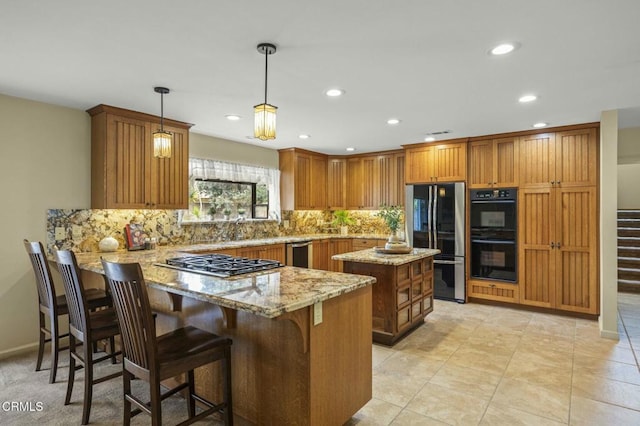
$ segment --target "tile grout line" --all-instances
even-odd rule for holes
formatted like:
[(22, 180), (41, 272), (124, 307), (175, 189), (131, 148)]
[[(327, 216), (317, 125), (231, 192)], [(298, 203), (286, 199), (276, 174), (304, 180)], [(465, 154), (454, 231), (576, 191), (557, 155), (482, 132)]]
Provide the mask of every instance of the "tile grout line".
[(620, 321), (620, 322), (625, 332), (626, 337), (632, 352), (634, 358), (636, 363), (636, 366), (640, 373), (640, 364), (638, 358), (636, 354), (636, 351), (630, 338), (622, 313), (620, 310), (619, 305), (617, 310)]

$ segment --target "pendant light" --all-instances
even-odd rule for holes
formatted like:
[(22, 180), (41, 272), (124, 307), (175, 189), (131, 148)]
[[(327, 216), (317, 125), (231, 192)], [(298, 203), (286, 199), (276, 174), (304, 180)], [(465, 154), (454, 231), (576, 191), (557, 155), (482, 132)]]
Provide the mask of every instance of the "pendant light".
[(172, 134), (168, 132), (164, 131), (163, 124), (163, 98), (164, 94), (167, 94), (171, 91), (167, 88), (163, 87), (154, 87), (154, 91), (161, 94), (161, 126), (160, 130), (153, 133), (154, 149), (154, 157), (161, 158), (167, 158), (171, 157)]
[(265, 78), (264, 103), (254, 106), (255, 121), (254, 122), (254, 136), (262, 141), (276, 138), (276, 115), (277, 107), (267, 103), (268, 60), (268, 56), (276, 52), (276, 46), (270, 43), (260, 43), (257, 47), (258, 52), (265, 55)]

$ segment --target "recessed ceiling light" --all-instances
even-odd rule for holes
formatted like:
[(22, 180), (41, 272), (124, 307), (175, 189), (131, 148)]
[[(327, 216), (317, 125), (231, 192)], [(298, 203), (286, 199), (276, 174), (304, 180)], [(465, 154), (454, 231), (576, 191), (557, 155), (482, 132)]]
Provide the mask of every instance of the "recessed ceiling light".
[(428, 136), (424, 138), (424, 141), (427, 142), (432, 142), (436, 140), (436, 138), (432, 136)]
[(534, 124), (533, 125), (532, 127), (536, 128), (540, 128), (545, 127), (549, 124), (544, 122), (543, 122), (539, 122)]
[(396, 125), (400, 123), (402, 121), (396, 118), (391, 118), (387, 120), (387, 124), (392, 125)]
[(520, 103), (526, 103), (534, 101), (538, 98), (537, 97), (536, 95), (529, 94), (531, 95), (525, 95), (520, 97), (519, 100)]
[(334, 89), (330, 89), (325, 92), (326, 95), (330, 97), (338, 97), (344, 94), (345, 92), (344, 90), (335, 88)]
[(356, 148), (351, 147), (347, 147), (346, 150), (347, 151), (351, 152), (356, 150), (354, 149)]
[(225, 118), (231, 121), (236, 121), (240, 120), (241, 117), (239, 115), (231, 114), (227, 114), (229, 115), (225, 115)]
[(309, 139), (310, 137), (310, 135), (306, 134), (301, 134), (297, 137), (299, 137), (299, 139)]
[(516, 47), (516, 45), (512, 43), (503, 43), (491, 49), (490, 52), (493, 55), (502, 55), (507, 54), (513, 51)]

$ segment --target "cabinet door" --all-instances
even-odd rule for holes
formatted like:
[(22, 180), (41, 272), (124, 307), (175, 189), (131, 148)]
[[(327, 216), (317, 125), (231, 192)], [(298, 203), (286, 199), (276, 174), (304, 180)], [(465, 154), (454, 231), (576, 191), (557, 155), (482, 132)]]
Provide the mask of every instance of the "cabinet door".
[(285, 264), (286, 261), (285, 256), (285, 249), (284, 244), (275, 244), (273, 245), (263, 246), (260, 254), (260, 258), (279, 261), (280, 263)]
[(427, 147), (412, 148), (406, 149), (405, 154), (406, 167), (405, 170), (405, 180), (406, 184), (430, 183), (434, 180), (435, 174), (433, 168), (433, 164), (434, 146), (425, 146)]
[(405, 202), (405, 154), (394, 154), (395, 166), (395, 175), (394, 179), (395, 185), (394, 196), (390, 202), (391, 205), (397, 205), (404, 206)]
[(327, 205), (327, 161), (325, 157), (315, 156), (311, 156), (311, 170), (309, 183), (310, 197), (310, 207), (313, 209), (326, 209)]
[(311, 156), (304, 154), (295, 154), (295, 164), (294, 183), (295, 209), (311, 209), (312, 204), (311, 199), (311, 173), (312, 163)]
[(551, 182), (555, 180), (555, 134), (541, 134), (521, 137), (519, 141), (519, 181), (520, 187), (540, 187), (547, 188), (551, 186)]
[(151, 194), (150, 201), (153, 208), (164, 209), (184, 209), (188, 208), (188, 185), (189, 173), (188, 169), (189, 161), (188, 130), (172, 127), (165, 126), (165, 130), (171, 132), (173, 136), (172, 141), (172, 153), (170, 158), (151, 158)]
[[(352, 239), (332, 239), (330, 242), (330, 256), (338, 254), (347, 253), (352, 251)], [(330, 271), (343, 272), (343, 261), (330, 260)]]
[(555, 165), (555, 176), (556, 186), (566, 187), (571, 186), (597, 185), (597, 134), (596, 129), (592, 128), (578, 130), (556, 133), (555, 138), (556, 142)]
[(362, 169), (362, 201), (361, 208), (370, 209), (377, 209), (380, 204), (380, 182), (379, 165), (376, 157), (364, 157), (361, 159)]
[(347, 161), (347, 179), (346, 184), (347, 192), (346, 197), (347, 209), (360, 209), (363, 205), (363, 173), (362, 162), (360, 158), (349, 158)]
[(555, 208), (554, 191), (550, 188), (539, 188), (537, 189), (521, 189), (519, 196), (520, 202), (518, 207), (519, 239), (519, 271), (520, 303), (530, 305), (549, 308), (554, 307), (555, 299), (554, 289), (556, 276), (555, 249), (551, 249), (551, 243), (555, 241), (555, 218), (553, 214)]
[(466, 181), (466, 143), (457, 143), (451, 144), (436, 145), (433, 158), (436, 182), (445, 182)]
[(152, 153), (150, 126), (148, 122), (109, 114), (107, 115), (106, 166), (105, 193), (107, 201), (105, 208), (143, 209), (152, 207), (150, 201), (151, 183), (150, 174)]
[(518, 178), (517, 174), (518, 168), (518, 138), (502, 138), (493, 141), (493, 185), (497, 187), (518, 187)]
[(598, 313), (599, 307), (598, 294), (597, 227), (597, 216), (596, 189), (593, 185), (589, 187), (576, 187), (555, 189), (557, 195), (556, 206), (556, 247), (555, 251), (558, 258), (558, 272), (556, 278), (556, 308), (570, 311), (594, 314)]
[(469, 161), (470, 163), (469, 188), (488, 188), (492, 187), (494, 178), (493, 167), (494, 155), (493, 144), (492, 140), (472, 141), (469, 146)]
[(388, 155), (378, 155), (376, 158), (377, 169), (378, 193), (376, 209), (378, 209), (380, 205), (396, 205), (396, 193), (397, 189), (396, 178), (396, 161), (394, 155), (390, 154)]
[(313, 250), (313, 269), (325, 270), (329, 270), (330, 254), (329, 247), (330, 243), (329, 240), (314, 240), (312, 244)]
[(330, 210), (345, 209), (346, 205), (346, 172), (347, 164), (346, 159), (328, 159), (328, 174), (327, 178), (328, 182), (328, 207)]

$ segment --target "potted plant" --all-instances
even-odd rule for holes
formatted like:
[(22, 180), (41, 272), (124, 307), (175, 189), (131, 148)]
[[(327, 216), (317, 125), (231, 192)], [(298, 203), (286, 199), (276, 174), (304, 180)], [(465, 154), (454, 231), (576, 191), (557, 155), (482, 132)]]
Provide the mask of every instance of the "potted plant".
[(242, 216), (243, 218), (246, 212), (245, 208), (241, 207), (240, 206), (237, 210), (238, 216), (242, 218)]
[(340, 234), (344, 235), (348, 234), (348, 225), (353, 225), (354, 221), (350, 216), (349, 212), (345, 210), (336, 210), (333, 214), (333, 218), (332, 225), (340, 227)]
[(223, 211), (224, 218), (225, 220), (229, 220), (231, 213), (231, 209), (229, 207), (225, 207)]
[(386, 246), (391, 246), (395, 247), (406, 246), (406, 242), (402, 241), (399, 236), (398, 233), (403, 222), (403, 210), (401, 206), (393, 206), (381, 205), (379, 211), (376, 215), (384, 220), (391, 232), (388, 242)]

